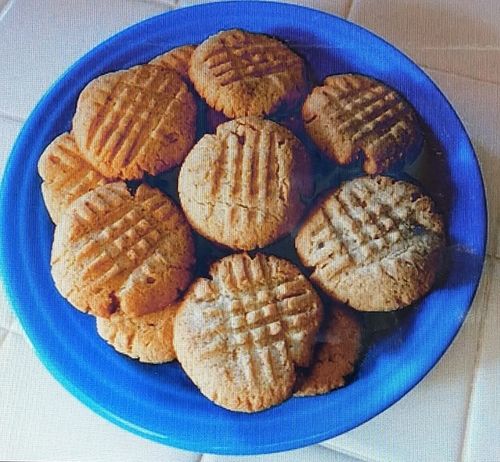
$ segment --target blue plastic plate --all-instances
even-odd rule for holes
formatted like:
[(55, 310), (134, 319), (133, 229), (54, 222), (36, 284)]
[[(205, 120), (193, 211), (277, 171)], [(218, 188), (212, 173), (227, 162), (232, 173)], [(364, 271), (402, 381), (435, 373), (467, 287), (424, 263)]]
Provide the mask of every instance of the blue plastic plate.
[[(13, 308), (41, 360), (52, 374), (76, 397), (100, 415), (128, 430), (164, 444), (199, 452), (250, 454), (287, 450), (318, 442), (352, 429), (390, 406), (418, 383), (440, 358), (460, 328), (476, 290), (484, 259), (486, 232), (485, 196), (478, 163), (469, 139), (457, 115), (435, 84), (411, 61), (392, 46), (363, 29), (339, 18), (305, 8), (284, 4), (252, 2), (210, 4), (172, 11), (137, 24), (111, 38), (91, 51), (70, 68), (53, 86), (31, 114), (14, 146), (3, 179), (0, 210), (2, 273)], [(309, 398), (293, 398), (272, 409), (251, 415), (230, 412), (214, 405), (199, 393), (176, 363), (159, 366), (144, 365), (116, 353), (97, 337), (94, 319), (71, 308), (55, 289), (50, 273), (49, 262), (53, 230), (42, 200), (36, 165), (41, 152), (55, 136), (69, 129), (78, 94), (89, 81), (100, 74), (145, 62), (162, 52), (183, 44), (199, 42), (217, 31), (236, 27), (275, 35), (286, 41), (306, 58), (318, 80), (331, 73), (358, 72), (374, 76), (400, 91), (414, 106), (439, 143), (448, 187), (448, 270), (438, 286), (414, 308), (410, 309), (395, 328), (375, 342), (368, 351), (353, 382), (344, 388), (324, 396)]]

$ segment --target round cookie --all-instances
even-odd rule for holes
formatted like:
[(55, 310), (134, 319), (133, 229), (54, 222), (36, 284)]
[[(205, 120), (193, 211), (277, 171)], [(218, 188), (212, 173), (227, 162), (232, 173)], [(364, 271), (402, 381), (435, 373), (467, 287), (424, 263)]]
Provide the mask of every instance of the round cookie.
[(312, 175), (309, 157), (300, 141), (287, 129), (273, 122), (253, 117), (248, 117), (230, 121), (218, 126), (215, 135), (205, 135), (189, 153), (180, 170), (178, 186), (181, 204), (188, 219), (196, 231), (212, 241), (236, 249), (247, 250), (264, 247), (290, 231), (298, 222), (305, 208), (304, 198), (312, 194)]
[(127, 316), (120, 312), (113, 314), (110, 318), (96, 317), (96, 325), (98, 334), (117, 351), (145, 363), (159, 364), (172, 361), (176, 358), (173, 346), (173, 324), (177, 310), (177, 305), (173, 304), (159, 311), (132, 318)]
[(187, 45), (183, 46), (177, 47), (163, 54), (158, 56), (147, 64), (159, 66), (174, 70), (180, 75), (184, 82), (190, 82), (188, 73), (191, 57), (196, 47), (193, 45)]
[(393, 164), (415, 149), (421, 138), (420, 130), (415, 112), (407, 101), (395, 91), (375, 80), (361, 75), (346, 74), (327, 77), (322, 86), (316, 87), (307, 98), (302, 108), (302, 115), (306, 131), (314, 142), (322, 151), (339, 164), (346, 165), (362, 157), (364, 171), (369, 174), (383, 173)]
[(90, 82), (80, 94), (73, 120), (73, 130), (76, 142), (85, 158), (106, 178), (141, 179), (145, 173), (155, 175), (180, 164), (193, 144), (195, 139), (196, 107), (194, 98), (178, 74), (174, 71), (165, 67), (146, 64), (103, 75)]
[(372, 177), (362, 177), (342, 184), (338, 189), (331, 192), (318, 204), (305, 220), (296, 237), (295, 244), (299, 257), (304, 265), (313, 269), (311, 279), (333, 298), (362, 311), (386, 311), (408, 306), (428, 292), (434, 282), (440, 263), (445, 240), (443, 219), (435, 210), (433, 201), (412, 184), (382, 176)]
[(265, 35), (257, 34), (235, 29), (220, 32), (210, 37), (197, 47), (192, 56), (189, 71), (190, 78), (199, 94), (206, 100), (209, 106), (231, 118), (247, 116), (263, 116), (296, 107), (307, 93), (304, 62), (301, 58), (280, 41)]
[(210, 279), (199, 278), (191, 285), (182, 302), (174, 323), (174, 346), (178, 359), (186, 373), (199, 388), (202, 393), (217, 404), (228, 409), (246, 412), (258, 411), (280, 403), (291, 395), (296, 376), (295, 367), (309, 365), (314, 341), (322, 316), (322, 305), (320, 299), (307, 279), (288, 261), (259, 253), (253, 258), (246, 254), (233, 254), (214, 263), (210, 270)]
[(318, 335), (318, 342), (315, 347), (311, 367), (299, 371), (295, 387), (294, 396), (312, 396), (326, 393), (345, 385), (345, 378), (352, 373), (360, 356), (362, 344), (362, 326), (352, 311), (335, 305), (325, 312), (326, 321), (325, 325)]
[(43, 152), (38, 162), (38, 171), (43, 181), (41, 186), (43, 198), (52, 221), (58, 223), (62, 214), (74, 200), (89, 191), (109, 181), (93, 168), (83, 157), (71, 133), (63, 133), (53, 140)]
[(101, 186), (80, 197), (66, 210), (55, 230), (51, 261), (53, 278), (60, 293), (79, 310), (99, 316), (108, 317), (118, 310), (131, 317), (157, 311), (174, 302), (190, 282), (194, 260), (194, 246), (191, 231), (182, 213), (174, 203), (159, 191), (141, 184), (135, 194), (131, 195), (123, 181)]

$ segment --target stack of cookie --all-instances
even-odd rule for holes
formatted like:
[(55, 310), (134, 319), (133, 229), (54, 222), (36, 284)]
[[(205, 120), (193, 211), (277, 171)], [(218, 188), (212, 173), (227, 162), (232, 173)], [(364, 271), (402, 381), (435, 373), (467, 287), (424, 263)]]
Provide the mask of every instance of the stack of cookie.
[[(96, 316), (98, 333), (119, 352), (144, 362), (159, 363), (178, 359), (185, 371), (205, 396), (227, 409), (250, 412), (268, 408), (290, 397), (322, 394), (344, 385), (354, 370), (362, 349), (361, 321), (355, 311), (386, 311), (408, 306), (429, 291), (435, 279), (444, 243), (444, 225), (431, 200), (412, 184), (379, 175), (412, 153), (422, 140), (415, 112), (399, 94), (373, 79), (357, 75), (332, 76), (310, 92), (305, 61), (278, 39), (238, 30), (218, 32), (198, 46), (179, 47), (145, 64), (100, 76), (88, 84), (79, 97), (71, 132), (62, 134), (47, 147), (39, 162), (43, 196), (55, 228), (51, 261), (53, 278), (60, 293), (77, 309)], [(362, 159), (364, 171), (373, 176), (362, 176), (325, 193), (315, 190), (315, 179), (325, 173), (312, 168), (315, 151), (310, 152), (300, 139), (312, 142), (321, 155), (332, 159), (331, 170)], [(147, 184), (154, 177), (180, 165), (178, 180), (179, 202)], [(204, 246), (227, 256), (212, 260), (207, 274), (196, 263), (195, 241), (203, 238)], [(283, 238), (291, 260), (298, 256), (304, 271), (286, 259), (269, 254), (269, 246)], [(206, 103), (208, 108), (204, 125), (197, 111)], [(215, 120), (225, 121), (212, 129), (206, 129)], [(296, 121), (301, 107), (302, 124), (290, 123)], [(197, 130), (206, 133), (195, 143)]]

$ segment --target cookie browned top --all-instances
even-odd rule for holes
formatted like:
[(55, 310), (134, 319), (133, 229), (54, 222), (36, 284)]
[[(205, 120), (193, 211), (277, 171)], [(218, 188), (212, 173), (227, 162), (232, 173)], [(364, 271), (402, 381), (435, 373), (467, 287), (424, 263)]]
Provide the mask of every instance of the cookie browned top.
[(299, 371), (294, 394), (296, 396), (311, 396), (323, 394), (345, 385), (346, 376), (352, 374), (361, 353), (362, 341), (362, 326), (352, 310), (335, 305), (325, 312), (325, 324), (319, 333), (310, 367)]
[(309, 157), (299, 140), (287, 129), (273, 122), (253, 117), (248, 117), (230, 121), (219, 126), (215, 135), (205, 135), (190, 152), (182, 166), (179, 177), (179, 193), (182, 206), (190, 222), (197, 231), (209, 239), (232, 248), (247, 250), (267, 245), (291, 230), (298, 222), (304, 209), (303, 198), (311, 194), (312, 178)]
[(420, 131), (415, 113), (410, 104), (395, 91), (375, 80), (361, 75), (346, 74), (327, 77), (322, 86), (316, 87), (307, 98), (302, 109), (302, 115), (306, 131), (318, 147), (334, 160), (343, 166), (363, 155), (363, 168), (366, 173), (373, 174), (384, 172), (395, 162), (402, 158), (413, 148), (420, 137)]
[(199, 94), (204, 98), (211, 107), (231, 118), (251, 115), (260, 116), (295, 107), (308, 92), (305, 77), (305, 68), (303, 60), (280, 41), (265, 35), (256, 34), (240, 30), (227, 30), (210, 37), (197, 47), (192, 57), (189, 72), (190, 78)]
[(86, 159), (107, 178), (140, 179), (147, 173), (155, 175), (181, 163), (194, 142), (195, 132), (196, 107), (194, 99), (185, 84), (177, 73), (165, 67), (152, 65), (140, 65), (127, 70), (114, 72), (100, 76), (88, 84), (80, 95), (73, 121), (73, 129), (76, 142)]
[(91, 166), (83, 157), (71, 133), (63, 133), (52, 141), (41, 155), (38, 164), (38, 171), (43, 181), (41, 186), (43, 198), (50, 216), (54, 223), (58, 223), (63, 212), (77, 198), (98, 186), (109, 182)]
[(177, 72), (185, 82), (190, 82), (188, 73), (191, 57), (196, 47), (193, 45), (185, 45), (183, 46), (177, 47), (163, 54), (156, 57), (148, 63), (151, 65), (162, 66), (173, 70)]
[(432, 199), (422, 193), (419, 188), (409, 183), (381, 176), (373, 177), (363, 177), (344, 183), (321, 201), (305, 220), (296, 237), (295, 244), (299, 256), (304, 265), (313, 268), (311, 279), (331, 296), (359, 310), (370, 311), (385, 311), (407, 306), (425, 294), (433, 284), (440, 262), (445, 242), (443, 219), (436, 211)]
[(191, 231), (182, 213), (175, 204), (158, 190), (141, 184), (133, 197), (124, 183), (118, 182), (101, 186), (80, 197), (66, 210), (55, 230), (51, 261), (53, 278), (60, 293), (79, 310), (106, 317), (119, 310), (130, 316), (137, 316), (158, 310), (175, 301), (190, 281), (192, 267), (194, 263), (194, 247)]
[(159, 311), (136, 317), (129, 317), (120, 312), (115, 313), (110, 318), (96, 317), (96, 323), (98, 334), (112, 346), (117, 351), (145, 363), (157, 364), (172, 361), (176, 358), (173, 346), (173, 324), (178, 306), (173, 304)]
[(295, 366), (304, 366), (309, 364), (313, 344), (322, 315), (321, 301), (309, 282), (294, 265), (285, 260), (260, 254), (252, 258), (246, 254), (234, 254), (214, 263), (210, 270), (210, 279), (198, 279), (191, 286), (182, 302), (174, 324), (174, 347), (179, 361), (186, 372), (204, 395), (218, 404), (229, 409), (248, 412), (261, 410), (276, 404), (290, 396), (295, 378)]

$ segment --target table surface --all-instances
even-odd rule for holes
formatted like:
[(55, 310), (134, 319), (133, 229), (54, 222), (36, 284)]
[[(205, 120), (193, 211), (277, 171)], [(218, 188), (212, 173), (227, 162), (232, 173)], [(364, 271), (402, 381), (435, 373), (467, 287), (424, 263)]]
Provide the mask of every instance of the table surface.
[[(244, 458), (261, 462), (284, 461), (440, 461), (496, 462), (500, 460), (500, 316), (500, 180), (500, 136), (500, 2), (496, 0), (422, 0), (303, 0), (298, 3), (342, 16), (375, 32), (406, 52), (436, 81), (458, 111), (471, 137), (481, 164), (487, 190), (490, 229), (486, 263), (480, 286), (469, 314), (458, 336), (443, 358), (421, 383), (396, 404), (374, 419), (347, 433), (318, 445), (286, 453)], [(0, 460), (114, 461), (135, 461), (146, 456), (149, 461), (228, 462), (243, 458), (189, 453), (144, 440), (113, 425), (86, 408), (57, 383), (39, 362), (13, 314), (2, 288), (0, 297)], [(50, 85), (71, 63), (99, 42), (127, 26), (155, 14), (196, 3), (191, 1), (131, 0), (44, 0), (42, 10), (37, 0), (0, 0), (0, 170), (4, 166), (16, 136), (35, 104)]]

